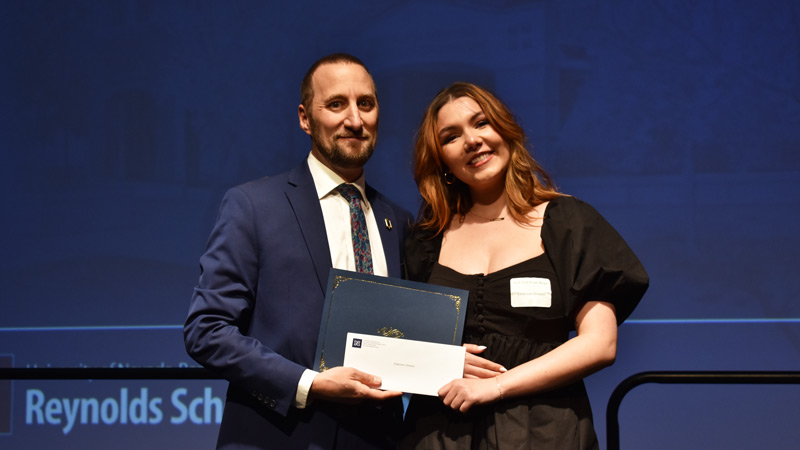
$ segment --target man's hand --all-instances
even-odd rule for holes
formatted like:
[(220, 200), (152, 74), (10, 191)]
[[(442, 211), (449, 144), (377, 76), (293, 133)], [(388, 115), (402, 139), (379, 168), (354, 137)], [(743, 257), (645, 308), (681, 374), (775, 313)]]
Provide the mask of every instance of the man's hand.
[(478, 346), (474, 344), (462, 344), (466, 348), (466, 352), (464, 371), (464, 378), (493, 378), (502, 373), (507, 371), (503, 366), (491, 361), (477, 355), (482, 352), (487, 348), (482, 346)]
[(352, 368), (342, 367), (336, 367), (315, 375), (309, 393), (309, 400), (324, 400), (343, 403), (357, 403), (367, 399), (382, 400), (402, 395), (402, 392), (394, 391), (382, 391), (378, 389), (382, 382), (380, 378)]

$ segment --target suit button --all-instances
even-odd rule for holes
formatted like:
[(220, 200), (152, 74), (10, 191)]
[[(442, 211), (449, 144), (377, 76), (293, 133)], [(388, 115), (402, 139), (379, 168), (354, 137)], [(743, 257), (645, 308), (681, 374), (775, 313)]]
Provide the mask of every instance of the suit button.
[(269, 400), (267, 403), (268, 406), (273, 409), (275, 408), (277, 404), (276, 400), (273, 399), (269, 399)]

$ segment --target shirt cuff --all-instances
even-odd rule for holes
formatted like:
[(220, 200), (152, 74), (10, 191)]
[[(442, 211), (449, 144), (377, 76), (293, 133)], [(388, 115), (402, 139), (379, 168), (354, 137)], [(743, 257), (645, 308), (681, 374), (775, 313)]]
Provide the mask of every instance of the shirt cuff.
[(318, 372), (308, 369), (306, 369), (301, 376), (300, 380), (299, 380), (295, 398), (295, 407), (299, 409), (304, 409), (307, 405), (309, 392), (313, 381)]

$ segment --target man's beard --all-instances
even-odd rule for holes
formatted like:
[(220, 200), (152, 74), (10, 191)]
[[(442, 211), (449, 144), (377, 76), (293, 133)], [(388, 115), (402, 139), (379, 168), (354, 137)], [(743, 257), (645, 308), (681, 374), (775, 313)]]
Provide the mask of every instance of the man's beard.
[(366, 137), (367, 139), (363, 141), (359, 141), (360, 146), (366, 145), (366, 147), (360, 148), (357, 153), (348, 152), (340, 146), (337, 141), (337, 137), (351, 137), (353, 135), (347, 131), (333, 135), (331, 145), (328, 145), (320, 139), (320, 134), (319, 125), (309, 116), (312, 143), (332, 165), (348, 169), (354, 169), (363, 167), (374, 152), (375, 137), (363, 132), (357, 137)]

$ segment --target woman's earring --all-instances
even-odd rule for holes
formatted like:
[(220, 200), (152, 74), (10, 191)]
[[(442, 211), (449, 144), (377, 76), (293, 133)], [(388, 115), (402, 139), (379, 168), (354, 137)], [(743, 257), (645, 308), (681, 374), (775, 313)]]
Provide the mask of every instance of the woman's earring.
[(455, 180), (455, 176), (450, 172), (444, 172), (443, 174), (443, 178), (446, 184), (450, 185), (454, 184)]

